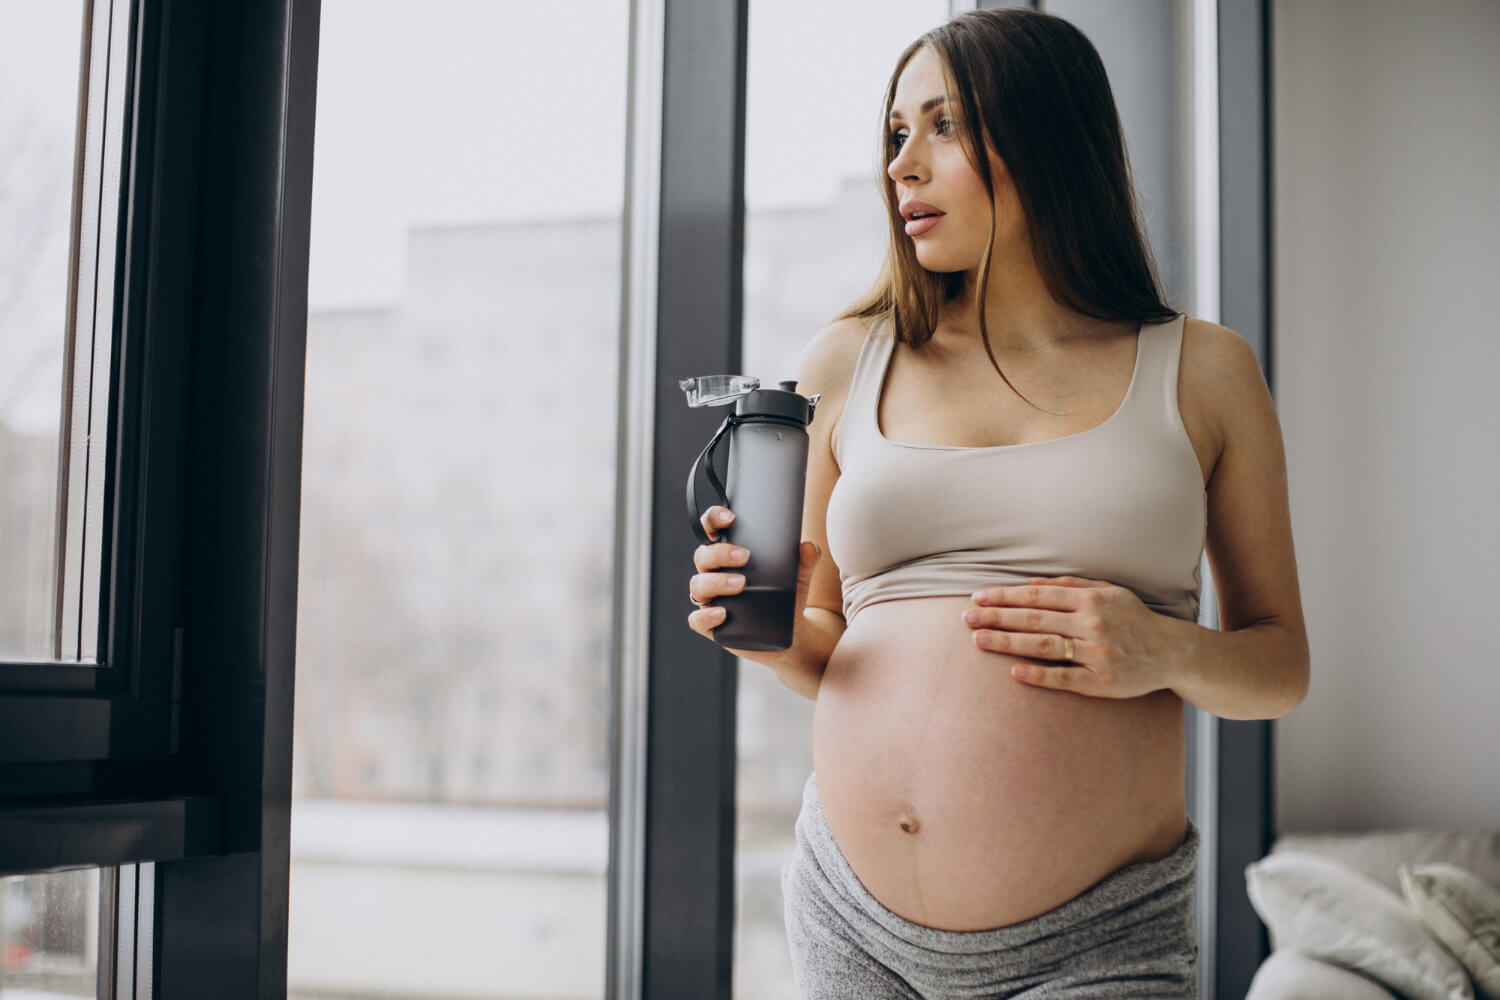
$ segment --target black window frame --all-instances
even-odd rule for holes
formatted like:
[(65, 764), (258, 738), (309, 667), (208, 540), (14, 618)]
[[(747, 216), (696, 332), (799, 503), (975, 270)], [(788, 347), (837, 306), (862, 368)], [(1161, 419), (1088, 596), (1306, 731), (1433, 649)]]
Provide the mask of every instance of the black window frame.
[(130, 57), (114, 310), (100, 666), (0, 665), (0, 874), (31, 873), (81, 867), (114, 868), (101, 901), (100, 995), (120, 997), (284, 996), (302, 398), (319, 0), (112, 0), (132, 4), (129, 40), (111, 41), (110, 59)]
[[(1274, 397), (1276, 383), (1271, 324), (1273, 315), (1272, 198), (1272, 0), (1216, 0), (1218, 86), (1221, 321), (1253, 346)], [(1205, 876), (1215, 880), (1213, 997), (1244, 997), (1257, 970), (1270, 951), (1268, 932), (1249, 901), (1244, 873), (1247, 865), (1265, 856), (1274, 840), (1274, 720), (1207, 719), (1217, 727), (1216, 800), (1209, 806), (1216, 810), (1215, 865)]]
[[(103, 471), (109, 516), (102, 525), (103, 575), (99, 589), (100, 654), (96, 665), (85, 666), (48, 661), (0, 662), (0, 768), (39, 763), (82, 764), (166, 756), (170, 745), (173, 595), (177, 588), (169, 504), (142, 501), (172, 495), (175, 466), (171, 392), (142, 390), (150, 377), (142, 358), (154, 350), (159, 365), (169, 366), (181, 349), (180, 330), (166, 330), (150, 344), (144, 334), (149, 252), (139, 216), (122, 209), (136, 198), (150, 164), (151, 123), (137, 114), (143, 83), (148, 88), (152, 53), (142, 51), (152, 34), (138, 7), (130, 12), (127, 38), (110, 38), (107, 53), (93, 52), (92, 57), (128, 61), (124, 95), (107, 95), (109, 110), (124, 109), (119, 222), (117, 233), (100, 233), (100, 241), (117, 240), (114, 273), (97, 277), (114, 282), (114, 323), (93, 336), (112, 340), (108, 423), (108, 463)], [(86, 792), (89, 767), (53, 768), (54, 778), (34, 788), (37, 795)], [(112, 3), (98, 3), (92, 17), (111, 19)]]

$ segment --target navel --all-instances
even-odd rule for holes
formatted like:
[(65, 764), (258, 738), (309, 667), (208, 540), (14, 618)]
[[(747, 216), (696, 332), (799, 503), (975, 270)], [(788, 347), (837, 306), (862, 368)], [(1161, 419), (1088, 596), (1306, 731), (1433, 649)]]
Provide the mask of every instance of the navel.
[(902, 831), (909, 834), (916, 834), (920, 828), (920, 824), (915, 816), (908, 812), (903, 812), (899, 818), (899, 826)]

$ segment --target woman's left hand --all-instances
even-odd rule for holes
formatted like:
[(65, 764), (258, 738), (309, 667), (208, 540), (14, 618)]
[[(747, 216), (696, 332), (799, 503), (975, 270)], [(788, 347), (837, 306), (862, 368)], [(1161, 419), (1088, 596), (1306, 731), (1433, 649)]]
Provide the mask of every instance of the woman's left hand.
[[(1072, 576), (1033, 578), (1026, 584), (986, 588), (974, 594), (975, 607), (965, 610), (964, 621), (972, 628), (976, 646), (1025, 660), (1012, 664), (1011, 675), (1024, 683), (1094, 697), (1129, 699), (1171, 686), (1167, 671), (1171, 642), (1166, 626), (1168, 619), (1148, 608), (1132, 590), (1108, 582)], [(1067, 637), (1072, 639), (1072, 659), (1065, 659)]]

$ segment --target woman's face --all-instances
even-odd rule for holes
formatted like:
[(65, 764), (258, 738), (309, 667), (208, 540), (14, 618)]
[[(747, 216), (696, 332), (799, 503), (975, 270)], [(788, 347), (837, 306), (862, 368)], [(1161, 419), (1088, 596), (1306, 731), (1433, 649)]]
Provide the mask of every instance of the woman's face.
[[(911, 224), (909, 209), (901, 209), (918, 261), (926, 269), (937, 272), (978, 270), (989, 235), (990, 201), (982, 179), (968, 161), (944, 103), (923, 109), (931, 100), (947, 97), (939, 59), (926, 45), (913, 54), (897, 81), (888, 128), (895, 146), (887, 171), (893, 182), (898, 204), (921, 200), (943, 214), (935, 224)], [(1007, 169), (993, 149), (987, 149), (995, 192), (995, 259), (1001, 261), (1003, 248), (1026, 237), (1019, 207)]]

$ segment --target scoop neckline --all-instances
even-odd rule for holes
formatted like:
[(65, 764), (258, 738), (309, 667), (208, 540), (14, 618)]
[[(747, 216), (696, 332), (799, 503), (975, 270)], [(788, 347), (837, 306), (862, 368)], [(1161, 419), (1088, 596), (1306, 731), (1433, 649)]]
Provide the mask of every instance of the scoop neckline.
[[(888, 345), (875, 385), (871, 409), (871, 417), (877, 439), (891, 446), (917, 450), (976, 452), (995, 452), (1055, 443), (1085, 436), (1102, 430), (1112, 423), (1125, 411), (1135, 392), (1140, 376), (1144, 346), (1142, 340), (1148, 327), (1160, 326), (1161, 324), (1138, 323), (1135, 354), (1130, 382), (1121, 401), (1113, 412), (1100, 423), (1077, 432), (1044, 440), (985, 446), (972, 446), (902, 442), (887, 438), (879, 424), (879, 408), (891, 362), (897, 343), (893, 328), (886, 331)], [(889, 328), (893, 321), (887, 314), (886, 321)]]

